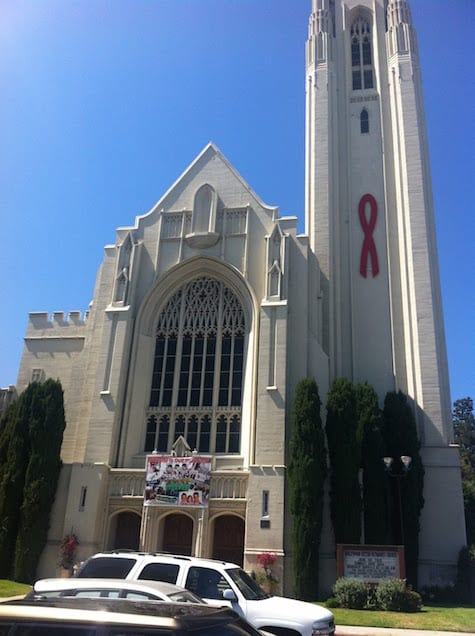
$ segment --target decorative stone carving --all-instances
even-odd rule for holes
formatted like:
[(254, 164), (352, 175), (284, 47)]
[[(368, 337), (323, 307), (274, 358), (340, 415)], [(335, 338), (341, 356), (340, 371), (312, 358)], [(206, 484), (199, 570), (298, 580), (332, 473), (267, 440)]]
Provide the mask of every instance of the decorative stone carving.
[(212, 186), (208, 184), (203, 184), (197, 191), (195, 195), (192, 216), (192, 222), (191, 233), (186, 235), (185, 239), (190, 246), (199, 249), (210, 247), (216, 244), (220, 235), (215, 231), (216, 227), (216, 220), (217, 198), (216, 192)]

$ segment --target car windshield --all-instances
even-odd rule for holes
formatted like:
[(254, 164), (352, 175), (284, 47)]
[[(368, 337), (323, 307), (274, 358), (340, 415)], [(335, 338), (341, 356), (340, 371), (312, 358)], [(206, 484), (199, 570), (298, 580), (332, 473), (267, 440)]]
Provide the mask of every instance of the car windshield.
[(270, 597), (270, 595), (264, 592), (254, 579), (243, 570), (239, 568), (234, 568), (232, 569), (227, 569), (226, 571), (246, 600), (262, 600)]

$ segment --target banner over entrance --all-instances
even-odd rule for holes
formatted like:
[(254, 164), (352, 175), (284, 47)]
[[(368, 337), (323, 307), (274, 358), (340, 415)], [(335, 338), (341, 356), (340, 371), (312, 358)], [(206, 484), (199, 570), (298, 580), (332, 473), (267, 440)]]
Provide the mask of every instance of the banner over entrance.
[(144, 505), (164, 506), (203, 507), (208, 507), (211, 466), (211, 456), (198, 455), (183, 457), (178, 457), (171, 455), (154, 455), (147, 455), (146, 464), (146, 479), (144, 501)]

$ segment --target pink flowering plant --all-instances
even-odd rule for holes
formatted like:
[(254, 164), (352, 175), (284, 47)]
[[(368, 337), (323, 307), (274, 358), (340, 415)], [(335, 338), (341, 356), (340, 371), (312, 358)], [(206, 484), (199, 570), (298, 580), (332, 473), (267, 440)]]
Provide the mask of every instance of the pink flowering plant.
[(79, 544), (79, 540), (76, 534), (72, 532), (66, 535), (65, 535), (61, 542), (59, 551), (60, 557), (59, 565), (65, 569), (69, 569), (73, 566), (75, 559), (77, 548)]
[(279, 582), (277, 578), (272, 571), (272, 567), (277, 559), (277, 554), (270, 552), (263, 552), (258, 554), (256, 558), (257, 562), (262, 568), (263, 572), (257, 573), (257, 582), (270, 590)]

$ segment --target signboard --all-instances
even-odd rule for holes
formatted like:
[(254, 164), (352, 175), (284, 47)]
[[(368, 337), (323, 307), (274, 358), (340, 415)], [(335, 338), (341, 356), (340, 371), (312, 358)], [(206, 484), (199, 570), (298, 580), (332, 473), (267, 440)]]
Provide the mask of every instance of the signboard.
[(400, 579), (405, 578), (404, 553), (403, 546), (357, 545), (340, 545), (337, 546), (337, 564), (338, 576), (348, 578), (356, 579), (371, 583), (376, 583), (381, 580), (388, 579)]
[(154, 455), (147, 455), (146, 464), (146, 479), (144, 501), (144, 505), (163, 506), (208, 507), (211, 466), (211, 456), (198, 455), (186, 457), (178, 457), (171, 455)]

